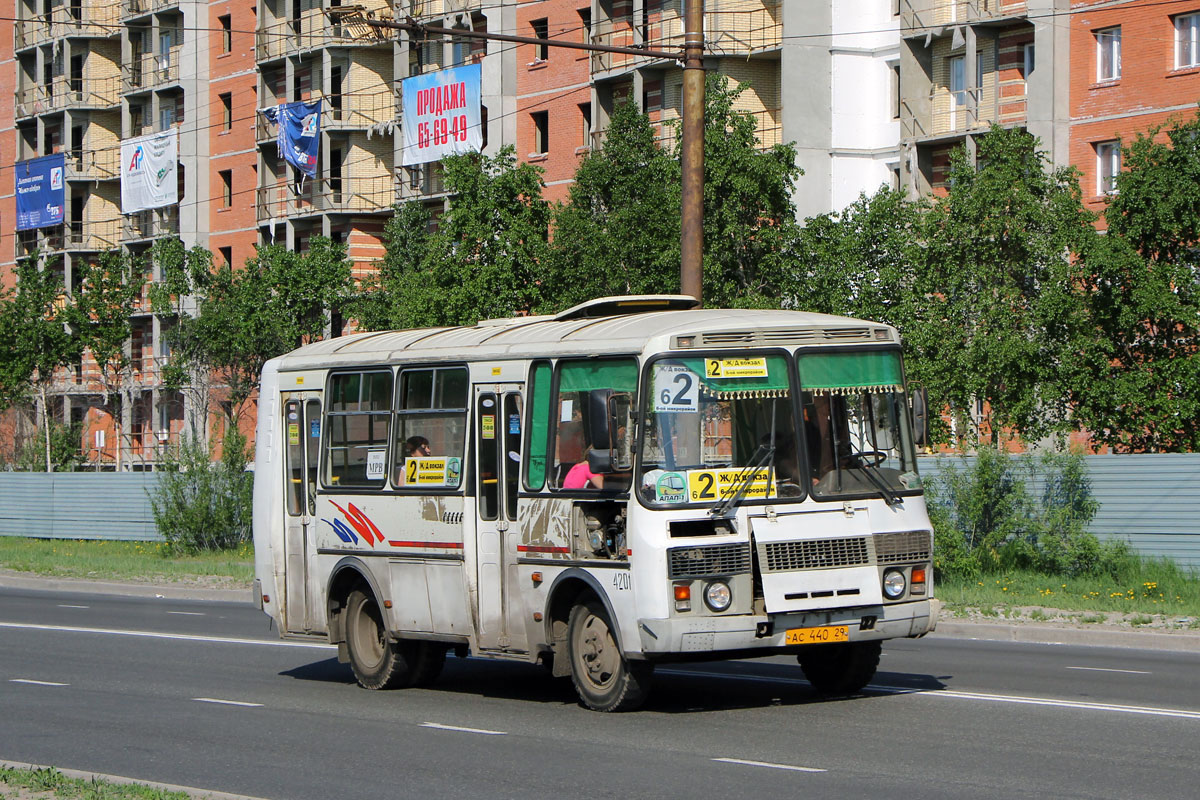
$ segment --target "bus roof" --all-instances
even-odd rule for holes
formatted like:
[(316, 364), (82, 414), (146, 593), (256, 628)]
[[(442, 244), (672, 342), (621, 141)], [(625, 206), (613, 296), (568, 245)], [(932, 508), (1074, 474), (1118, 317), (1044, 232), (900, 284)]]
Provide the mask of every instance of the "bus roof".
[[(602, 298), (555, 315), (520, 317), (480, 321), (476, 325), (351, 334), (310, 344), (281, 357), (277, 362), (279, 370), (303, 369), (428, 360), (496, 360), (537, 357), (583, 356), (640, 353), (657, 338), (661, 350), (672, 348), (679, 337), (693, 337), (691, 348), (700, 349), (898, 343), (899, 337), (891, 326), (844, 317), (787, 310), (723, 309), (651, 310), (654, 306), (630, 304), (626, 313), (611, 313), (614, 298)], [(590, 317), (587, 307), (609, 313)], [(673, 303), (665, 307), (679, 309), (679, 304)]]

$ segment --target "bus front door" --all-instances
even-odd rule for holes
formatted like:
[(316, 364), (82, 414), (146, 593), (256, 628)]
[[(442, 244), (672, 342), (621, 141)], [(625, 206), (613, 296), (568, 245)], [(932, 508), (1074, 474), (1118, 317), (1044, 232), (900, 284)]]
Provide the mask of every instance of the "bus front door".
[(312, 591), (309, 585), (309, 563), (315, 549), (315, 497), (321, 421), (321, 405), (320, 392), (283, 392), (285, 450), (285, 527), (284, 554), (285, 562), (284, 611), (286, 631), (296, 633), (304, 633), (313, 630), (314, 616), (311, 606), (320, 593)]
[(478, 603), (477, 616), (480, 649), (527, 653), (528, 645), (523, 619), (521, 598), (516, 576), (518, 533), (516, 525), (522, 431), (522, 384), (489, 384), (475, 387), (475, 421), (474, 428), (476, 463), (475, 473)]

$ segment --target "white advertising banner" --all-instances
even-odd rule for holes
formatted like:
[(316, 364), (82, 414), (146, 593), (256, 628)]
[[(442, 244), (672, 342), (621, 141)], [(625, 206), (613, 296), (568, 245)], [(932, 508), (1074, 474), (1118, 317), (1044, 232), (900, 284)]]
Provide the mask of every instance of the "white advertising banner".
[(474, 65), (442, 70), (406, 79), (402, 82), (403, 108), (402, 128), (403, 136), (402, 165), (409, 166), (440, 160), (446, 156), (480, 151), (482, 147), (481, 108), (481, 65)]
[(178, 203), (177, 171), (178, 153), (178, 129), (171, 130), (122, 141), (121, 146), (121, 172), (122, 214), (129, 214), (144, 210)]

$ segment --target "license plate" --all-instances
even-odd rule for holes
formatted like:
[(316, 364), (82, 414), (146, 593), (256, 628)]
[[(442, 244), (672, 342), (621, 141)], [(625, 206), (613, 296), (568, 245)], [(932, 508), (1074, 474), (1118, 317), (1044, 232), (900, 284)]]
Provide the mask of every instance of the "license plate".
[(848, 626), (841, 625), (837, 626), (827, 626), (806, 628), (788, 629), (785, 634), (785, 645), (796, 645), (817, 644), (849, 641)]

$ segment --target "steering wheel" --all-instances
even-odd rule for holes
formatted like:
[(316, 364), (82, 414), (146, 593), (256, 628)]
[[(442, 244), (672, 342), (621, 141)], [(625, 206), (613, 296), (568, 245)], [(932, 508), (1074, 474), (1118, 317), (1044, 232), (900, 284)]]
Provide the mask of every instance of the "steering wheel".
[(879, 465), (887, 459), (888, 454), (882, 451), (871, 450), (852, 453), (850, 457), (857, 460), (864, 466), (874, 467)]

